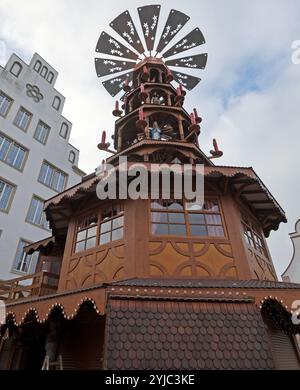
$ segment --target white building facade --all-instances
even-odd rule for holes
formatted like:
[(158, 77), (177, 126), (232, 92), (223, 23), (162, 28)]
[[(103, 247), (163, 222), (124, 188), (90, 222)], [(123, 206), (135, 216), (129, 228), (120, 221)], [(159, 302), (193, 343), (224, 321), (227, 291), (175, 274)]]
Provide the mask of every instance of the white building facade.
[(293, 248), (293, 255), (291, 260), (287, 268), (282, 275), (283, 282), (284, 281), (296, 283), (300, 283), (300, 219), (296, 222), (295, 227), (295, 232), (289, 234), (292, 242)]
[(69, 143), (69, 139), (72, 125), (62, 114), (65, 99), (54, 87), (58, 74), (45, 60), (36, 53), (32, 58), (29, 65), (13, 53), (4, 68), (0, 66), (0, 279), (8, 279), (33, 273), (35, 269), (37, 259), (35, 255), (26, 255), (23, 251), (23, 247), (31, 243), (50, 236), (51, 232), (48, 227), (43, 210), (43, 202), (66, 188), (74, 185), (79, 182), (84, 174), (78, 167), (79, 151)]

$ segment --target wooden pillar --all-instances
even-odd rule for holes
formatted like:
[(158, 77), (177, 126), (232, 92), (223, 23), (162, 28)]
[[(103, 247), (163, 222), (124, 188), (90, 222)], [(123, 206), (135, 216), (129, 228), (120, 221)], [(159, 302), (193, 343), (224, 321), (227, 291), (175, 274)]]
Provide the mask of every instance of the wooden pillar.
[(117, 148), (118, 152), (121, 150), (122, 146), (122, 128), (120, 128), (118, 132), (118, 144)]
[(179, 131), (180, 139), (183, 140), (184, 140), (184, 133), (183, 124), (181, 119), (178, 120)]
[(167, 105), (170, 106), (172, 105), (171, 100), (171, 96), (169, 92), (167, 95)]
[(132, 112), (132, 99), (131, 99), (128, 104), (129, 112)]

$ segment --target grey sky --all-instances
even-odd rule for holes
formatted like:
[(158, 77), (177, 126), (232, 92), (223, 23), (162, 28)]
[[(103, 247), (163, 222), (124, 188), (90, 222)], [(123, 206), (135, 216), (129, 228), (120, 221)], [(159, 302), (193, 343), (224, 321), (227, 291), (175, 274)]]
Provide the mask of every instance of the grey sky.
[[(269, 244), (278, 275), (284, 270), (292, 255), (292, 246), (287, 233), (294, 231), (294, 224), (300, 216), (298, 198), (300, 184), (298, 169), (300, 138), (299, 124), (300, 110), (300, 65), (294, 65), (291, 60), (291, 43), (300, 39), (300, 0), (213, 0), (191, 1), (166, 0), (154, 2), (162, 5), (160, 24), (161, 29), (171, 7), (191, 15), (191, 20), (178, 35), (178, 39), (199, 25), (207, 42), (200, 50), (208, 52), (208, 62), (206, 70), (195, 73), (203, 79), (196, 89), (188, 94), (185, 105), (189, 111), (195, 106), (203, 118), (200, 146), (207, 152), (211, 149), (212, 138), (216, 137), (225, 156), (217, 162), (223, 165), (252, 166), (287, 213), (288, 224), (281, 225), (279, 230), (271, 234)], [(99, 152), (96, 146), (101, 136), (101, 131), (105, 129), (110, 136), (113, 132), (114, 118), (111, 114), (114, 102), (97, 79), (94, 67), (95, 47), (101, 30), (114, 34), (108, 27), (109, 22), (126, 9), (131, 11), (133, 19), (137, 21), (137, 6), (151, 4), (147, 1), (53, 0), (25, 0), (0, 0), (0, 38), (7, 46), (2, 65), (13, 51), (28, 61), (35, 51), (44, 57), (60, 74), (56, 86), (67, 98), (64, 114), (73, 124), (72, 143), (81, 150), (80, 167), (90, 173), (105, 156)]]

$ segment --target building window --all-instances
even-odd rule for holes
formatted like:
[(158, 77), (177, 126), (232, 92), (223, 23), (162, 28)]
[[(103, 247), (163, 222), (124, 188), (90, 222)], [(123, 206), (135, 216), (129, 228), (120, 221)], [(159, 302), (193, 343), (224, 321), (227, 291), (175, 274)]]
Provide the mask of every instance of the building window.
[(0, 180), (0, 210), (6, 212), (7, 212), (8, 209), (11, 202), (15, 187), (1, 179)]
[(74, 163), (75, 161), (76, 155), (74, 151), (70, 151), (69, 156), (69, 162)]
[(57, 96), (55, 96), (53, 102), (52, 107), (58, 111), (60, 108), (61, 103), (61, 99)]
[(153, 200), (151, 204), (152, 235), (157, 235), (196, 236), (224, 237), (225, 235), (218, 201), (214, 199), (215, 200), (205, 200), (203, 205), (182, 200)]
[(97, 215), (92, 215), (87, 217), (86, 217), (79, 222), (78, 227), (75, 246), (75, 252), (83, 251), (92, 248), (96, 246), (97, 240), (97, 225), (98, 219)]
[(67, 175), (63, 172), (57, 168), (44, 161), (41, 168), (38, 181), (42, 183), (56, 191), (59, 192), (63, 191), (65, 188), (67, 180)]
[(61, 126), (60, 132), (60, 136), (66, 139), (68, 134), (69, 127), (68, 126), (64, 121)]
[(47, 81), (51, 84), (53, 80), (54, 76), (53, 72), (49, 72), (48, 76), (47, 77)]
[(0, 160), (10, 165), (19, 170), (22, 170), (23, 168), (27, 152), (28, 151), (15, 142), (0, 133)]
[(44, 123), (45, 122), (40, 121), (39, 122), (35, 131), (34, 136), (35, 139), (43, 144), (46, 144), (50, 129), (51, 128)]
[(48, 68), (45, 66), (44, 65), (41, 71), (40, 74), (43, 78), (45, 78), (48, 72)]
[(117, 240), (123, 239), (123, 234), (124, 216), (122, 207), (118, 204), (101, 211), (99, 214), (93, 214), (78, 220), (75, 242), (75, 253), (82, 251)]
[(108, 217), (104, 218), (100, 226), (100, 242), (99, 240), (100, 245), (108, 243), (112, 241), (118, 240), (123, 238), (123, 236), (124, 216), (116, 216), (112, 214), (110, 217)]
[(34, 69), (37, 73), (38, 72), (40, 71), (42, 65), (41, 61), (38, 60), (35, 62)]
[(38, 257), (38, 253), (35, 252), (34, 254), (30, 255), (26, 254), (26, 253), (23, 248), (31, 243), (22, 239), (21, 238), (18, 245), (14, 263), (13, 266), (13, 271), (16, 271), (24, 273), (34, 272), (35, 270), (36, 265)]
[(43, 210), (44, 206), (44, 201), (41, 199), (33, 195), (27, 215), (26, 220), (27, 221), (36, 225), (49, 229), (49, 224), (46, 218), (45, 214)]
[(10, 74), (11, 73), (16, 77), (18, 77), (20, 74), (22, 70), (22, 65), (18, 62), (14, 62), (10, 70)]
[(3, 117), (5, 117), (7, 114), (12, 102), (12, 99), (10, 98), (2, 92), (0, 92), (0, 115)]
[(268, 257), (267, 255), (266, 248), (264, 242), (263, 236), (259, 227), (249, 216), (243, 213), (241, 213), (242, 217), (242, 223), (244, 231), (244, 237), (246, 241), (247, 245), (255, 249), (263, 255), (263, 256)]
[(29, 125), (32, 115), (31, 113), (30, 113), (22, 107), (21, 106), (16, 116), (14, 123), (15, 125), (24, 131), (26, 131)]

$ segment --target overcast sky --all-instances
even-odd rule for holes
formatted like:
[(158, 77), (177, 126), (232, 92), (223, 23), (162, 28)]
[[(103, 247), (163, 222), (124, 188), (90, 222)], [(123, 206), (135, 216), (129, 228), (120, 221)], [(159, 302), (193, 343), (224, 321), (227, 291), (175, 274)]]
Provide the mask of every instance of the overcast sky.
[[(272, 232), (268, 241), (278, 275), (284, 271), (291, 258), (293, 250), (288, 234), (293, 231), (296, 220), (300, 217), (299, 199), (300, 187), (299, 173), (300, 135), (300, 66), (292, 63), (292, 42), (300, 39), (300, 0), (185, 0), (165, 0), (153, 3), (162, 5), (159, 31), (163, 27), (170, 9), (174, 8), (187, 14), (192, 18), (177, 36), (178, 40), (195, 27), (200, 27), (207, 41), (198, 51), (208, 52), (208, 63), (205, 71), (198, 71), (194, 74), (202, 78), (201, 83), (186, 97), (185, 106), (189, 112), (195, 106), (203, 118), (200, 145), (206, 153), (211, 149), (212, 138), (216, 137), (225, 155), (217, 162), (221, 165), (252, 166), (287, 213), (288, 223), (282, 224), (277, 232)], [(108, 26), (110, 21), (126, 9), (130, 10), (132, 16), (138, 26), (136, 7), (152, 3), (147, 1), (53, 0), (0, 0), (0, 39), (5, 45), (5, 51), (1, 51), (0, 61), (3, 66), (11, 53), (15, 53), (28, 62), (36, 51), (60, 73), (55, 87), (67, 98), (63, 114), (73, 123), (71, 143), (80, 149), (80, 167), (87, 172), (92, 172), (105, 156), (96, 147), (103, 129), (112, 134), (115, 120), (111, 113), (114, 101), (102, 86), (95, 73), (94, 62), (96, 43), (102, 30), (116, 36)]]

